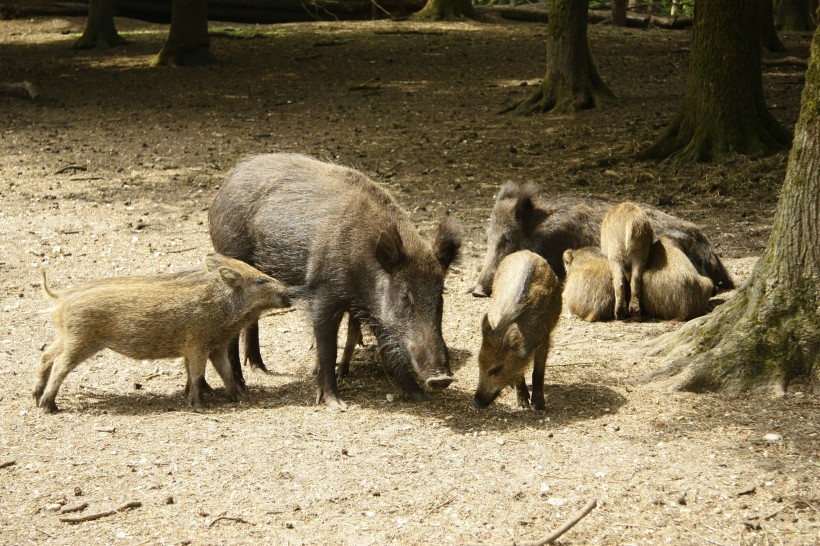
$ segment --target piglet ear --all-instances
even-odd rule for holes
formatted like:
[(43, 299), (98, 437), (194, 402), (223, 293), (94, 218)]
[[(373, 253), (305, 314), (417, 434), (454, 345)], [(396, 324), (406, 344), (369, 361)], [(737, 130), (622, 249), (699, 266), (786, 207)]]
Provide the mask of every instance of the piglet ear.
[(433, 243), (433, 249), (442, 268), (446, 271), (454, 260), (458, 258), (462, 240), (461, 228), (455, 220), (449, 217), (445, 217), (439, 222)]
[(506, 351), (517, 353), (520, 357), (526, 357), (526, 349), (523, 336), (517, 324), (513, 323), (509, 327), (504, 337), (503, 344)]
[(381, 231), (377, 240), (375, 252), (377, 260), (383, 269), (388, 273), (392, 273), (398, 269), (404, 262), (406, 258), (403, 246), (403, 242), (396, 226), (392, 225), (387, 229)]
[(488, 336), (492, 333), (493, 329), (489, 321), (487, 313), (484, 313), (482, 320), (482, 336), (486, 338)]
[(223, 282), (228, 286), (235, 289), (240, 287), (242, 283), (242, 276), (240, 272), (228, 266), (220, 266), (217, 270)]
[(572, 263), (574, 258), (572, 249), (568, 249), (564, 251), (562, 258), (565, 270), (568, 272), (569, 268)]
[(519, 192), (519, 187), (517, 183), (512, 182), (508, 182), (503, 185), (496, 198), (496, 202), (509, 198), (513, 198), (517, 197)]
[(206, 256), (205, 261), (205, 266), (208, 271), (213, 271), (226, 263), (223, 256), (219, 254), (215, 253), (211, 253)]

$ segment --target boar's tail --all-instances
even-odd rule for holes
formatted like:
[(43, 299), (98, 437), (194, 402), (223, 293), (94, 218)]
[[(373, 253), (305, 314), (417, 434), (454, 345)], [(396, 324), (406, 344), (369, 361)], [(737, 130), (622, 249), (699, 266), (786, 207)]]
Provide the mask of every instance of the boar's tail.
[(59, 296), (48, 288), (47, 281), (46, 273), (44, 269), (41, 271), (42, 287), (43, 291), (50, 299), (54, 300), (58, 299)]

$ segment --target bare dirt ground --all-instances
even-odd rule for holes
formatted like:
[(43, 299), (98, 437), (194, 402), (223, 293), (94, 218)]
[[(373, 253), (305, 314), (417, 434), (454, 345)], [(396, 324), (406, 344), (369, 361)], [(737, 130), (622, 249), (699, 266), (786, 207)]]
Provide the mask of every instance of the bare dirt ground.
[[(547, 365), (547, 412), (521, 411), (508, 391), (486, 412), (472, 409), (481, 314), (488, 302), (463, 294), (475, 280), (494, 194), (504, 181), (536, 181), (547, 196), (568, 193), (645, 201), (701, 224), (739, 282), (747, 278), (767, 239), (787, 161), (785, 153), (764, 159), (689, 166), (634, 162), (629, 156), (657, 135), (679, 103), (686, 75), (688, 32), (591, 27), (589, 40), (601, 74), (619, 98), (615, 106), (570, 117), (511, 117), (495, 113), (528, 93), (544, 71), (545, 26), (534, 24), (425, 24), (394, 22), (292, 24), (260, 27), (214, 23), (212, 48), (222, 63), (198, 69), (151, 69), (147, 61), (159, 50), (168, 27), (122, 19), (117, 25), (131, 44), (111, 51), (70, 50), (85, 21), (77, 17), (0, 21), (0, 81), (33, 81), (41, 92), (37, 101), (0, 95), (0, 318), (0, 544), (499, 544), (542, 537), (594, 497), (600, 505), (559, 541), (563, 544), (819, 544), (818, 399), (798, 384), (783, 398), (681, 393), (632, 382), (662, 363), (646, 356), (642, 345), (681, 324), (660, 322), (591, 324), (562, 315)], [(52, 333), (38, 274), (45, 267), (57, 288), (100, 277), (177, 271), (198, 263), (210, 249), (205, 211), (231, 165), (246, 154), (291, 150), (356, 166), (390, 189), (425, 233), (449, 211), (465, 228), (464, 256), (447, 281), (444, 330), (458, 382), (426, 404), (393, 400), (394, 389), (379, 367), (372, 341), (357, 353), (340, 395), (352, 408), (343, 414), (313, 404), (311, 334), (301, 311), (270, 316), (262, 323), (262, 350), (274, 374), (249, 376), (250, 399), (238, 405), (225, 402), (218, 388), (203, 415), (190, 412), (181, 393), (186, 378), (179, 361), (138, 362), (104, 351), (69, 375), (58, 397), (61, 413), (44, 416), (30, 397), (42, 349)], [(790, 127), (798, 116), (802, 67), (763, 67), (767, 99), (775, 116)], [(86, 515), (134, 501), (142, 507), (77, 525), (60, 522), (59, 506), (87, 502)], [(789, 54), (806, 58), (809, 35), (786, 35)]]

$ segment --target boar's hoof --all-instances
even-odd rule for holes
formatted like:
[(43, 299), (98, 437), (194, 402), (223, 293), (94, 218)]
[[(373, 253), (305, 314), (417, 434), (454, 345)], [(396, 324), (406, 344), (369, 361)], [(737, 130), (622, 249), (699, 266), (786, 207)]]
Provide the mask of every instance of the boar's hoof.
[(455, 379), (454, 377), (445, 375), (442, 375), (434, 377), (428, 378), (425, 383), (427, 388), (433, 391), (440, 391), (446, 389)]
[(474, 297), (478, 297), (482, 298), (489, 297), (489, 296), (483, 288), (479, 285), (476, 286), (476, 287), (472, 289), (472, 294)]
[(347, 411), (348, 407), (347, 404), (340, 399), (334, 394), (330, 394), (324, 393), (321, 388), (317, 388), (316, 404), (318, 404), (324, 400), (325, 405), (330, 409), (334, 410), (343, 411)]
[(53, 400), (49, 402), (45, 402), (41, 401), (39, 405), (44, 414), (51, 414), (56, 413), (59, 411), (56, 404)]

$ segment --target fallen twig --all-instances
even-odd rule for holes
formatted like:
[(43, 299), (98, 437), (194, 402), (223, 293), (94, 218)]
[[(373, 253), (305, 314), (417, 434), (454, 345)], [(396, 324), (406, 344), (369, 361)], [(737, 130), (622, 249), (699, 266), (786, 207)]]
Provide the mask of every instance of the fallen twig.
[(7, 461), (0, 463), (0, 469), (10, 467), (16, 464), (16, 460), (10, 460), (8, 461)]
[(60, 510), (60, 513), (63, 514), (77, 512), (81, 511), (88, 507), (88, 502), (80, 502), (63, 506)]
[(808, 61), (804, 59), (793, 56), (782, 57), (784, 58), (770, 59), (761, 59), (761, 63), (764, 65), (774, 66), (781, 65), (793, 65), (802, 67), (806, 67), (808, 65)]
[(60, 169), (54, 173), (56, 175), (63, 174), (70, 171), (88, 171), (87, 166), (79, 165), (69, 165)]
[(213, 520), (208, 524), (208, 527), (211, 527), (219, 521), (223, 520), (232, 521), (239, 523), (251, 524), (250, 522), (242, 518), (238, 517), (219, 516)]
[(266, 316), (270, 316), (279, 315), (290, 313), (296, 311), (297, 307), (290, 307), (288, 308), (276, 310), (266, 313)]
[[(597, 505), (597, 499), (592, 499), (577, 513), (558, 528), (544, 537), (536, 541), (520, 542), (513, 542), (511, 546), (542, 546), (553, 543), (593, 510)], [(476, 546), (478, 545), (469, 545)]]
[(94, 513), (81, 516), (69, 516), (60, 518), (60, 522), (73, 523), (79, 523), (98, 519), (116, 514), (122, 511), (141, 507), (142, 503), (138, 501), (131, 501), (115, 509), (108, 510), (103, 512)]
[(191, 248), (187, 248), (176, 250), (166, 250), (165, 253), (168, 254), (181, 253), (189, 251), (195, 250), (198, 248), (196, 247), (189, 247)]
[(117, 430), (116, 429), (115, 427), (95, 427), (94, 431), (105, 433), (113, 433)]

